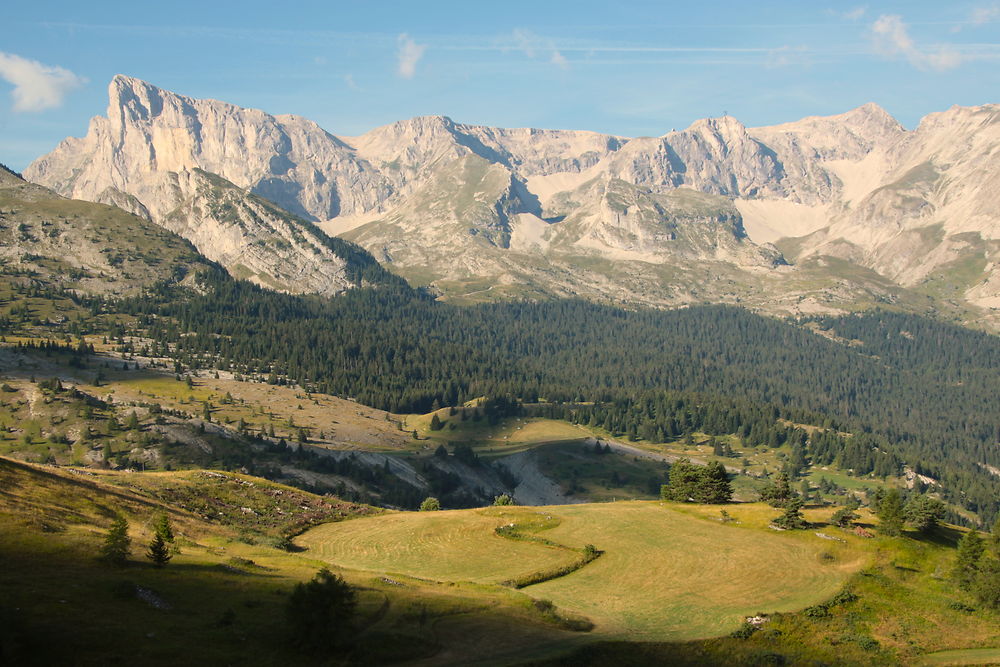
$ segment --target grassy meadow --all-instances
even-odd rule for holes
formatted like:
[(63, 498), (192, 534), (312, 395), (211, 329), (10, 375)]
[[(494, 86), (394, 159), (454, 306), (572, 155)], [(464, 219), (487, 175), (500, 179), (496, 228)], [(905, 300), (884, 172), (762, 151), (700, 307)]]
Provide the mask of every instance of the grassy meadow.
[[(540, 515), (550, 519), (538, 535), (556, 544), (580, 549), (589, 543), (604, 552), (600, 558), (573, 573), (523, 589), (534, 598), (551, 601), (560, 609), (585, 616), (596, 624), (594, 633), (606, 637), (670, 640), (704, 637), (728, 632), (739, 626), (745, 616), (761, 611), (790, 611), (821, 602), (835, 593), (851, 573), (863, 566), (866, 556), (857, 546), (819, 538), (810, 533), (788, 534), (692, 514), (667, 503), (636, 501), (536, 508), (503, 508), (387, 515), (368, 520), (319, 526), (297, 540), (310, 554), (338, 566), (382, 573), (393, 572), (443, 582), (497, 582), (534, 571), (545, 571), (572, 560), (566, 552), (546, 543), (508, 540), (494, 534), (496, 526), (530, 521)], [(756, 517), (776, 512), (756, 505), (739, 508), (739, 514)]]

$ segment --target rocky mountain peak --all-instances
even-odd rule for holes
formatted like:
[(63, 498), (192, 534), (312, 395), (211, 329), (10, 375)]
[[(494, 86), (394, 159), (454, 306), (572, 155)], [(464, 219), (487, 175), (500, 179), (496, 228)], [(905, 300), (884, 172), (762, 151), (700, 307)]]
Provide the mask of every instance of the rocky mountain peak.
[[(834, 116), (815, 116), (775, 126), (749, 128), (732, 116), (703, 119), (659, 137), (628, 138), (583, 131), (488, 127), (458, 123), (442, 115), (421, 116), (385, 125), (356, 137), (337, 137), (307, 119), (178, 95), (120, 74), (110, 83), (108, 117), (94, 119), (85, 138), (68, 140), (29, 167), (25, 176), (68, 196), (117, 205), (184, 235), (211, 258), (263, 284), (330, 294), (343, 289), (348, 271), (313, 224), (356, 240), (401, 274), (448, 290), (483, 284), (485, 275), (505, 281), (506, 289), (480, 288), (476, 294), (517, 293), (516, 284), (532, 284), (532, 293), (621, 295), (622, 284), (601, 275), (629, 276), (649, 303), (677, 303), (689, 291), (678, 283), (660, 284), (649, 273), (666, 260), (699, 272), (698, 262), (726, 262), (733, 271), (780, 272), (765, 241), (810, 235), (787, 254), (791, 259), (833, 254), (909, 284), (928, 275), (913, 266), (946, 266), (967, 252), (986, 256), (988, 267), (1000, 267), (1000, 253), (969, 239), (1000, 239), (995, 203), (995, 156), (1000, 154), (1000, 106), (956, 108), (926, 117), (916, 131), (908, 131), (874, 102)], [(1000, 269), (986, 268), (975, 288), (979, 303), (1000, 303)], [(647, 262), (596, 269), (595, 256), (602, 262)]]

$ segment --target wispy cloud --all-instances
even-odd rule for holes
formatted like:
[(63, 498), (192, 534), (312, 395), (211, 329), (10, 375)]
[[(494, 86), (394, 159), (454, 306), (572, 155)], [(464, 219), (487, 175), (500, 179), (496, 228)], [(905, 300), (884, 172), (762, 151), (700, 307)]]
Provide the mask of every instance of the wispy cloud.
[(871, 25), (876, 51), (888, 57), (903, 57), (918, 69), (930, 69), (942, 71), (956, 67), (962, 63), (963, 55), (951, 45), (940, 45), (933, 51), (928, 51), (919, 47), (909, 33), (907, 26), (899, 15), (882, 15)]
[(867, 11), (867, 6), (860, 6), (855, 8), (841, 13), (840, 15), (845, 19), (852, 21), (857, 21), (864, 17)]
[(484, 47), (488, 48), (498, 48), (504, 51), (510, 50), (510, 43), (516, 49), (521, 51), (531, 59), (547, 56), (550, 63), (564, 69), (569, 68), (569, 61), (556, 46), (553, 40), (536, 34), (528, 30), (519, 28), (512, 31), (509, 43), (504, 39), (499, 47)]
[(13, 110), (19, 112), (36, 112), (60, 106), (68, 93), (86, 83), (85, 79), (62, 67), (48, 65), (13, 54), (0, 52), (0, 77), (14, 86), (12, 93), (14, 101)]
[(426, 49), (426, 45), (418, 44), (405, 33), (399, 35), (397, 42), (398, 44), (398, 65), (397, 70), (399, 75), (406, 79), (411, 79), (415, 75), (417, 64), (423, 56)]
[(343, 76), (344, 81), (349, 88), (353, 90), (360, 90), (360, 88), (356, 82), (352, 74), (347, 74)]
[(988, 6), (975, 8), (971, 14), (970, 21), (973, 25), (977, 26), (992, 22), (1000, 16), (1000, 5), (996, 4)]

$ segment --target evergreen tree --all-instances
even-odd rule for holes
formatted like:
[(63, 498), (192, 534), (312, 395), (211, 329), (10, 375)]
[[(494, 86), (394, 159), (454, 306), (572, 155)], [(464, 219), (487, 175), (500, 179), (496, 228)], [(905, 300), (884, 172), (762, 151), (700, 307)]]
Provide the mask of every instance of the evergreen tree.
[(322, 653), (343, 647), (350, 636), (357, 600), (356, 593), (341, 577), (324, 568), (309, 582), (297, 584), (289, 597), (285, 612), (290, 641), (297, 648), (306, 652)]
[(155, 567), (160, 568), (164, 567), (172, 557), (168, 546), (163, 536), (160, 532), (156, 532), (147, 549), (146, 555), (153, 563)]
[(937, 526), (944, 516), (946, 506), (939, 500), (923, 495), (918, 495), (907, 502), (904, 511), (906, 521), (917, 531), (923, 533), (929, 532)]
[(106, 535), (101, 550), (101, 558), (112, 565), (121, 566), (125, 564), (130, 553), (131, 539), (128, 534), (129, 525), (127, 520), (123, 515), (119, 515), (113, 522)]
[(981, 603), (993, 609), (1000, 609), (1000, 559), (994, 558), (989, 558), (980, 563), (979, 570), (974, 583), (974, 594)]
[(843, 507), (839, 509), (832, 515), (831, 520), (834, 524), (842, 528), (847, 528), (860, 516), (850, 507)]
[(784, 513), (780, 516), (773, 520), (774, 524), (787, 530), (803, 529), (809, 526), (805, 520), (801, 512), (802, 507), (804, 503), (800, 497), (796, 496), (787, 500), (784, 505)]
[(137, 430), (139, 427), (139, 421), (136, 412), (132, 411), (127, 419), (125, 429), (131, 431)]
[(955, 565), (952, 571), (952, 575), (962, 589), (968, 590), (972, 589), (978, 576), (980, 562), (983, 558), (985, 550), (984, 541), (976, 530), (972, 529), (965, 533), (959, 542)]
[(430, 423), (430, 430), (435, 431), (441, 430), (443, 426), (442, 422), (436, 413), (432, 415)]
[(702, 503), (720, 504), (730, 502), (733, 494), (732, 486), (724, 466), (721, 462), (716, 461), (710, 463), (702, 469), (701, 478), (698, 482), (695, 492), (695, 499)]
[(169, 518), (168, 514), (165, 512), (160, 512), (155, 516), (153, 527), (156, 534), (161, 536), (165, 542), (172, 543), (174, 542), (175, 538)]
[(878, 505), (876, 513), (880, 521), (879, 530), (881, 533), (889, 536), (901, 536), (904, 525), (904, 508), (900, 491), (895, 488), (891, 488), (881, 500)]
[(661, 497), (665, 500), (669, 500), (677, 502), (687, 502), (695, 499), (702, 476), (699, 466), (692, 464), (688, 458), (681, 458), (671, 464), (668, 479), (669, 483), (661, 488)]
[(992, 529), (990, 539), (990, 543), (995, 555), (1000, 559), (1000, 514), (998, 514)]
[(763, 500), (773, 507), (784, 507), (787, 502), (792, 498), (792, 492), (789, 479), (787, 472), (783, 471), (778, 476), (776, 482), (767, 484), (760, 492), (761, 498)]

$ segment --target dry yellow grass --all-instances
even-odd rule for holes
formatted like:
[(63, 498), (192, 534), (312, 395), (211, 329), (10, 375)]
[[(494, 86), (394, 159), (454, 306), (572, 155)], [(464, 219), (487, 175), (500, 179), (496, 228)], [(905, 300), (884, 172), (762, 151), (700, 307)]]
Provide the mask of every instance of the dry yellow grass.
[(576, 558), (573, 553), (532, 543), (515, 541), (496, 536), (493, 529), (529, 514), (528, 510), (515, 508), (508, 511), (463, 510), (390, 514), (375, 522), (348, 522), (324, 525), (309, 531), (295, 541), (309, 550), (309, 555), (346, 568), (401, 574), (440, 581), (459, 581), (492, 583), (573, 562)]
[(497, 582), (527, 572), (547, 570), (572, 559), (572, 554), (533, 543), (497, 538), (493, 532), (498, 523), (525, 520), (539, 513), (554, 517), (560, 524), (539, 536), (577, 549), (589, 543), (606, 552), (602, 557), (572, 574), (524, 589), (532, 596), (550, 600), (563, 609), (586, 616), (596, 623), (596, 633), (606, 636), (664, 640), (714, 636), (735, 629), (745, 616), (761, 611), (792, 611), (820, 602), (832, 596), (864, 561), (863, 552), (851, 544), (822, 539), (810, 532), (779, 533), (760, 526), (775, 510), (758, 505), (729, 507), (734, 516), (744, 515), (747, 522), (735, 525), (659, 502), (623, 502), (615, 503), (529, 508), (471, 510), (390, 515), (319, 527), (299, 538), (310, 555), (346, 568), (397, 573), (443, 581)]

